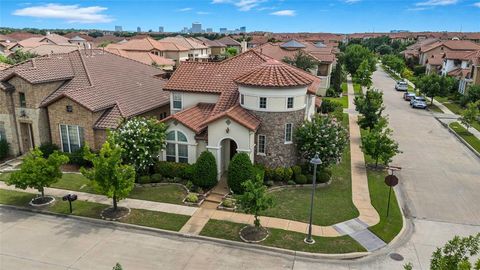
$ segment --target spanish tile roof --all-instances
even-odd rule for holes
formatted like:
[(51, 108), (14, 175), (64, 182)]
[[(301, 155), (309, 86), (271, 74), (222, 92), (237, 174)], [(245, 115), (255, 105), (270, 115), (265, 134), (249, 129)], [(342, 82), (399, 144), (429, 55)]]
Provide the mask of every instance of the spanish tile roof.
[(222, 47), (220, 48), (226, 47), (226, 45), (222, 43), (217, 40), (211, 40), (204, 37), (197, 37), (196, 39), (204, 45), (210, 47)]
[(69, 39), (60, 35), (53, 33), (54, 34), (49, 34), (45, 36), (39, 41), (44, 42), (45, 42), (48, 40), (53, 43), (59, 45), (67, 44), (69, 43)]
[(6, 63), (0, 62), (0, 70), (3, 70), (8, 68), (12, 66)]
[(444, 46), (450, 49), (450, 50), (463, 51), (471, 51), (480, 50), (480, 45), (479, 45), (467, 40), (448, 40), (446, 41), (438, 41), (427, 45), (420, 48), (421, 52), (427, 52), (431, 50), (440, 46)]
[(466, 76), (467, 78), (470, 72), (470, 69), (466, 69), (458, 68), (453, 70), (452, 70), (449, 72), (448, 73), (449, 76), (465, 78)]
[(183, 124), (187, 127), (191, 129), (197, 134), (201, 133), (201, 132), (205, 127), (205, 122), (212, 112), (216, 104), (206, 103), (199, 103), (195, 106), (179, 112), (175, 114), (171, 115), (163, 120), (161, 121), (167, 121), (173, 119)]
[(20, 41), (16, 43), (12, 43), (12, 45), (10, 48), (14, 47), (17, 45), (22, 48), (33, 48), (44, 44), (48, 44), (46, 42), (42, 42), (40, 41), (44, 38), (42, 37), (32, 37)]
[(437, 54), (432, 56), (426, 60), (426, 64), (427, 63), (433, 66), (438, 66), (443, 64), (443, 55), (445, 54)]
[(90, 50), (75, 51), (65, 54), (55, 54), (50, 56), (38, 57), (14, 66), (5, 70), (0, 71), (0, 81), (7, 81), (14, 76), (18, 76), (33, 84), (51, 81), (60, 81), (64, 82), (59, 88), (42, 101), (41, 106), (46, 106), (63, 97), (68, 97), (91, 111), (95, 112), (117, 107), (118, 112), (113, 110), (103, 116), (108, 118), (96, 124), (103, 126), (118, 114), (125, 118), (135, 116), (169, 103), (169, 93), (162, 90), (166, 81), (157, 77), (165, 72), (151, 66), (100, 50)]
[(213, 122), (224, 117), (230, 118), (234, 120), (238, 123), (242, 125), (251, 130), (256, 131), (262, 122), (254, 115), (243, 108), (238, 104), (221, 113), (214, 115), (210, 116), (210, 118), (205, 121), (205, 125), (209, 123)]
[(75, 36), (69, 39), (69, 41), (82, 41), (82, 42), (87, 40), (83, 38), (77, 35), (78, 36)]
[(228, 36), (226, 36), (216, 40), (227, 46), (241, 46), (241, 43), (234, 39)]
[(104, 112), (94, 124), (94, 128), (99, 129), (115, 129), (120, 124), (123, 119), (122, 114), (119, 108), (119, 106), (115, 105), (115, 106), (104, 111)]
[(323, 62), (330, 63), (335, 61), (335, 54), (332, 53), (332, 48), (328, 48), (314, 51), (308, 51), (304, 49), (290, 50), (282, 48), (280, 44), (276, 43), (266, 43), (251, 49), (263, 54), (280, 61), (287, 57), (290, 58), (294, 58), (298, 51), (302, 51), (318, 61)]
[(271, 59), (250, 71), (238, 77), (234, 81), (239, 84), (251, 86), (270, 87), (293, 87), (310, 85), (313, 81), (310, 76), (305, 76), (306, 72), (302, 72), (295, 68), (287, 64), (281, 62), (277, 60)]
[(111, 44), (106, 47), (109, 48), (115, 48), (124, 50), (129, 51), (151, 51), (155, 49), (159, 51), (188, 51), (189, 49), (180, 45), (171, 42), (165, 41), (158, 41), (148, 37), (143, 39), (132, 39), (125, 43), (119, 44)]
[(280, 47), (288, 49), (292, 48), (294, 49), (305, 48), (307, 47), (303, 44), (295, 40), (291, 40), (289, 41), (284, 43), (280, 45)]
[(173, 60), (160, 56), (154, 54), (149, 52), (145, 52), (127, 51), (119, 49), (111, 48), (107, 48), (106, 50), (112, 53), (140, 62), (148, 65), (152, 65), (154, 63), (161, 66), (173, 66), (176, 64)]
[(77, 45), (72, 44), (68, 45), (45, 44), (43, 44), (32, 48), (26, 50), (30, 52), (41, 56), (52, 54), (64, 53), (68, 53), (73, 51), (80, 49)]
[(188, 49), (207, 49), (208, 47), (193, 38), (188, 38), (181, 36), (178, 36), (174, 37), (167, 37), (163, 39), (159, 40), (162, 42), (170, 42), (182, 47), (184, 47)]

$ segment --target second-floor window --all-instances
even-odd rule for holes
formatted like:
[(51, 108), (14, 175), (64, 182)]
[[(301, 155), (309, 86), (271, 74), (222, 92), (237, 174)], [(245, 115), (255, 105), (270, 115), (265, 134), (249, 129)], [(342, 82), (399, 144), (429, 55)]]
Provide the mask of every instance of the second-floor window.
[(289, 109), (293, 108), (294, 104), (294, 98), (292, 97), (288, 97), (287, 100), (287, 109)]
[(268, 108), (267, 107), (267, 98), (265, 97), (260, 97), (259, 102), (259, 108), (264, 109)]
[(240, 96), (240, 104), (243, 105), (244, 105), (244, 96), (242, 93)]
[(287, 123), (285, 126), (285, 143), (291, 143), (292, 141), (292, 129), (293, 125), (291, 123)]
[(20, 107), (25, 108), (26, 106), (26, 102), (25, 93), (21, 92), (19, 92), (19, 102)]
[(173, 96), (173, 109), (178, 109), (178, 110), (182, 109), (182, 95), (178, 93), (174, 93)]
[(257, 153), (260, 154), (266, 154), (266, 136), (264, 135), (258, 135), (258, 144)]

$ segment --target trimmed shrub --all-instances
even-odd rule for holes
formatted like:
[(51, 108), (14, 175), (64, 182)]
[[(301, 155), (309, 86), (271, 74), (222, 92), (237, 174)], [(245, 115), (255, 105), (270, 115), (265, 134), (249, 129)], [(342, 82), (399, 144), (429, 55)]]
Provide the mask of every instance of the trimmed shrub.
[(294, 185), (297, 183), (295, 182), (291, 180), (290, 179), (287, 183), (287, 185)]
[(247, 153), (236, 153), (232, 159), (229, 165), (227, 183), (231, 190), (236, 194), (243, 194), (244, 190), (243, 183), (249, 180), (255, 179), (255, 171), (253, 166)]
[(274, 169), (267, 167), (265, 167), (264, 180), (267, 181), (274, 181)]
[(284, 168), (282, 167), (278, 167), (276, 168), (275, 168), (273, 176), (274, 179), (272, 180), (277, 181), (279, 182), (284, 180)]
[(329, 181), (332, 175), (332, 173), (330, 169), (324, 168), (318, 168), (317, 171), (317, 182), (320, 183), (325, 183)]
[(323, 99), (321, 105), (320, 109), (323, 114), (326, 114), (334, 112), (336, 108), (342, 108), (342, 112), (343, 110), (343, 108), (341, 103), (334, 101), (329, 100), (327, 99)]
[(160, 183), (162, 180), (162, 175), (157, 173), (153, 174), (152, 174), (150, 178), (151, 178), (151, 182), (154, 183)]
[(283, 179), (286, 183), (287, 182), (291, 180), (292, 180), (293, 172), (291, 168), (284, 168), (284, 172)]
[(3, 140), (0, 140), (0, 160), (6, 158), (8, 156), (9, 150), (9, 144), (5, 139), (1, 139)]
[(56, 144), (50, 143), (44, 143), (40, 145), (39, 148), (42, 153), (44, 158), (48, 158), (54, 151), (58, 151), (61, 149)]
[(83, 147), (71, 153), (63, 153), (68, 156), (69, 160), (69, 164), (77, 165), (81, 167), (91, 167), (93, 166), (92, 162), (89, 161), (85, 159), (85, 153), (90, 150), (86, 146)]
[(300, 185), (306, 184), (307, 182), (307, 177), (305, 175), (301, 174), (299, 176), (298, 174), (295, 178), (295, 183), (299, 184)]
[(207, 189), (211, 188), (217, 184), (217, 171), (216, 162), (215, 158), (211, 152), (207, 151), (203, 151), (197, 160), (194, 172), (193, 183), (197, 186)]
[(226, 198), (222, 203), (222, 206), (229, 208), (234, 208), (235, 206), (235, 202), (234, 200), (230, 198)]
[(154, 172), (162, 175), (163, 177), (172, 179), (176, 177), (187, 180), (191, 180), (193, 178), (194, 170), (193, 165), (192, 165), (185, 163), (181, 163), (162, 161), (158, 161), (154, 166)]
[(262, 182), (265, 178), (265, 169), (263, 165), (262, 165), (256, 164), (258, 165), (254, 165), (254, 172), (256, 177), (262, 179)]
[(142, 184), (146, 184), (151, 183), (151, 179), (149, 175), (143, 175), (145, 176), (140, 176), (138, 179), (138, 183)]
[(300, 166), (296, 165), (294, 166), (292, 166), (291, 169), (293, 173), (293, 177), (296, 178), (302, 174), (302, 170)]
[(272, 181), (268, 181), (264, 184), (267, 184), (265, 185), (269, 187), (274, 186), (274, 182)]
[(188, 181), (185, 185), (185, 186), (189, 191), (193, 191), (194, 186), (192, 182), (190, 181)]
[(192, 193), (190, 193), (186, 196), (185, 201), (188, 202), (193, 203), (197, 203), (199, 200), (197, 195)]

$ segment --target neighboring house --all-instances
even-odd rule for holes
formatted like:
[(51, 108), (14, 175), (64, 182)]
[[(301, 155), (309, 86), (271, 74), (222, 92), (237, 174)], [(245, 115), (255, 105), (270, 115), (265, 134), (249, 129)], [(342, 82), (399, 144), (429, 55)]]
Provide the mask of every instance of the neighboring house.
[(442, 66), (441, 73), (443, 76), (448, 75), (457, 77), (464, 72), (468, 72), (470, 70), (469, 61), (472, 55), (473, 55), (477, 52), (466, 52), (462, 51), (460, 52), (446, 52), (443, 57), (443, 61)]
[(196, 39), (204, 45), (210, 48), (210, 52), (211, 58), (216, 59), (218, 59), (223, 58), (226, 52), (226, 45), (222, 43), (217, 40), (211, 40), (204, 37), (197, 37)]
[(317, 76), (322, 80), (317, 94), (324, 96), (327, 90), (330, 86), (330, 77), (336, 59), (332, 47), (328, 47), (322, 43), (318, 42), (317, 43), (301, 42), (293, 40), (283, 43), (266, 43), (251, 49), (283, 62), (286, 57), (293, 59), (298, 52), (302, 51), (320, 63), (313, 69), (309, 71), (313, 74)]
[(33, 147), (50, 142), (59, 145), (64, 152), (72, 152), (87, 144), (94, 149), (99, 149), (105, 140), (107, 129), (115, 129), (123, 120), (136, 116), (153, 116), (159, 119), (167, 117), (169, 113), (169, 93), (162, 90), (166, 81), (159, 78), (164, 72), (151, 66), (100, 50), (78, 50), (70, 53), (34, 58), (4, 70), (0, 71), (0, 129), (5, 131), (7, 140), (10, 144), (11, 154), (16, 155), (27, 152)]
[(47, 44), (43, 44), (36, 47), (28, 49), (25, 49), (25, 51), (35, 54), (39, 56), (43, 56), (52, 54), (67, 53), (77, 50), (82, 49), (84, 48), (73, 44), (65, 45)]
[(125, 50), (111, 48), (106, 50), (112, 53), (125, 57), (148, 65), (152, 65), (161, 69), (171, 71), (175, 65), (175, 61), (152, 53), (146, 52), (125, 51)]
[(109, 44), (106, 48), (107, 50), (114, 49), (118, 49), (129, 52), (146, 52), (154, 54), (175, 61), (175, 65), (177, 65), (182, 61), (188, 60), (189, 49), (185, 47), (179, 45), (172, 42), (162, 41), (158, 41), (149, 37), (141, 39), (132, 39), (126, 42), (119, 44)]
[[(74, 44), (83, 47), (90, 46), (87, 40), (79, 36), (76, 36), (69, 39), (68, 38), (68, 42), (71, 44)], [(89, 49), (88, 47), (87, 49)]]
[(415, 43), (409, 46), (407, 46), (405, 50), (401, 52), (404, 56), (407, 59), (412, 58), (417, 60), (418, 63), (419, 59), (420, 53), (420, 48), (424, 46), (426, 46), (436, 42), (440, 40), (436, 38), (427, 38), (429, 39), (419, 40)]
[(181, 64), (164, 87), (170, 94), (172, 115), (162, 121), (168, 124), (167, 145), (161, 156), (162, 160), (187, 163), (194, 163), (202, 152), (206, 150), (211, 151), (216, 158), (219, 177), (227, 170), (229, 162), (235, 153), (244, 152), (248, 154), (252, 162), (272, 167), (288, 167), (298, 163), (298, 157), (293, 136), (295, 129), (301, 125), (304, 120), (309, 120), (315, 111), (316, 95), (321, 80), (309, 73), (263, 55), (253, 50), (244, 53), (220, 62), (185, 62)]
[(8, 49), (13, 52), (20, 49), (25, 50), (31, 49), (37, 47), (48, 43), (40, 41), (44, 39), (44, 37), (32, 37), (17, 42), (11, 45), (12, 46)]
[(226, 36), (216, 40), (217, 41), (227, 46), (227, 50), (229, 48), (235, 48), (237, 52), (237, 54), (239, 54), (243, 52), (242, 49), (242, 44), (229, 36)]
[(463, 94), (465, 94), (467, 90), (468, 92), (468, 87), (471, 85), (480, 85), (480, 50), (469, 55), (470, 60), (469, 58), (468, 64), (470, 68), (469, 72), (464, 77), (460, 79), (459, 84), (459, 92)]
[(462, 40), (448, 40), (446, 41), (439, 41), (423, 46), (419, 50), (419, 64), (426, 65), (426, 61), (433, 55), (443, 54), (449, 52), (460, 52), (473, 51), (480, 50), (480, 45), (477, 44), (470, 41)]
[(188, 49), (188, 59), (191, 60), (207, 60), (210, 58), (211, 50), (208, 46), (205, 45), (201, 42), (194, 38), (189, 38), (181, 36), (178, 36), (174, 37), (167, 37), (163, 39), (160, 40), (160, 42), (169, 42), (173, 43), (177, 45)]
[(49, 44), (53, 44), (60, 45), (70, 44), (69, 40), (71, 40), (68, 38), (57, 34), (53, 34), (47, 33), (47, 35), (41, 38), (40, 41), (40, 42), (44, 42)]
[(445, 54), (434, 54), (436, 55), (431, 55), (425, 62), (426, 69), (425, 70), (426, 74), (440, 74), (441, 72), (443, 61), (443, 55)]

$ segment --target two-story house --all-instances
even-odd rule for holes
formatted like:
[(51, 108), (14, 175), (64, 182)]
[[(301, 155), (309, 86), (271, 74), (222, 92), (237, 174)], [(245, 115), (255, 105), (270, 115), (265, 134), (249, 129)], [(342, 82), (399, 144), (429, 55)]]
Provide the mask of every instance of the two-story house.
[(456, 40), (439, 41), (423, 46), (419, 48), (419, 65), (426, 65), (426, 61), (433, 55), (437, 55), (442, 54), (449, 52), (470, 52), (480, 50), (480, 45), (477, 44), (470, 41), (465, 40), (461, 40), (455, 39)]
[(177, 162), (194, 163), (202, 151), (209, 150), (216, 158), (219, 176), (225, 172), (233, 155), (238, 152), (246, 152), (253, 162), (263, 164), (270, 167), (291, 166), (297, 163), (298, 158), (293, 137), (295, 129), (314, 114), (320, 79), (309, 73), (261, 54), (252, 50), (220, 62), (183, 62), (174, 73), (163, 89), (170, 92), (171, 116), (163, 120), (168, 125), (166, 150), (162, 154), (162, 160)]
[(199, 61), (204, 60), (209, 60), (211, 53), (211, 49), (194, 38), (189, 38), (181, 36), (176, 36), (174, 37), (167, 37), (159, 41), (164, 42), (169, 42), (173, 43), (177, 45), (188, 49), (188, 60), (195, 60)]
[(49, 56), (34, 58), (22, 63), (0, 71), (0, 128), (10, 145), (11, 154), (16, 155), (27, 152), (33, 147), (50, 142), (58, 145), (65, 152), (72, 152), (87, 144), (92, 148), (99, 149), (105, 140), (107, 130), (116, 128), (125, 119), (137, 116), (151, 116), (161, 119), (169, 116), (169, 93), (162, 90), (166, 81), (160, 78), (165, 72), (151, 66), (100, 50), (83, 50), (62, 54), (54, 54)]
[(468, 56), (470, 58), (468, 62), (468, 64), (470, 67), (469, 71), (467, 72), (465, 76), (460, 79), (459, 84), (459, 91), (461, 94), (465, 94), (468, 89), (469, 85), (480, 85), (480, 50), (475, 52)]

